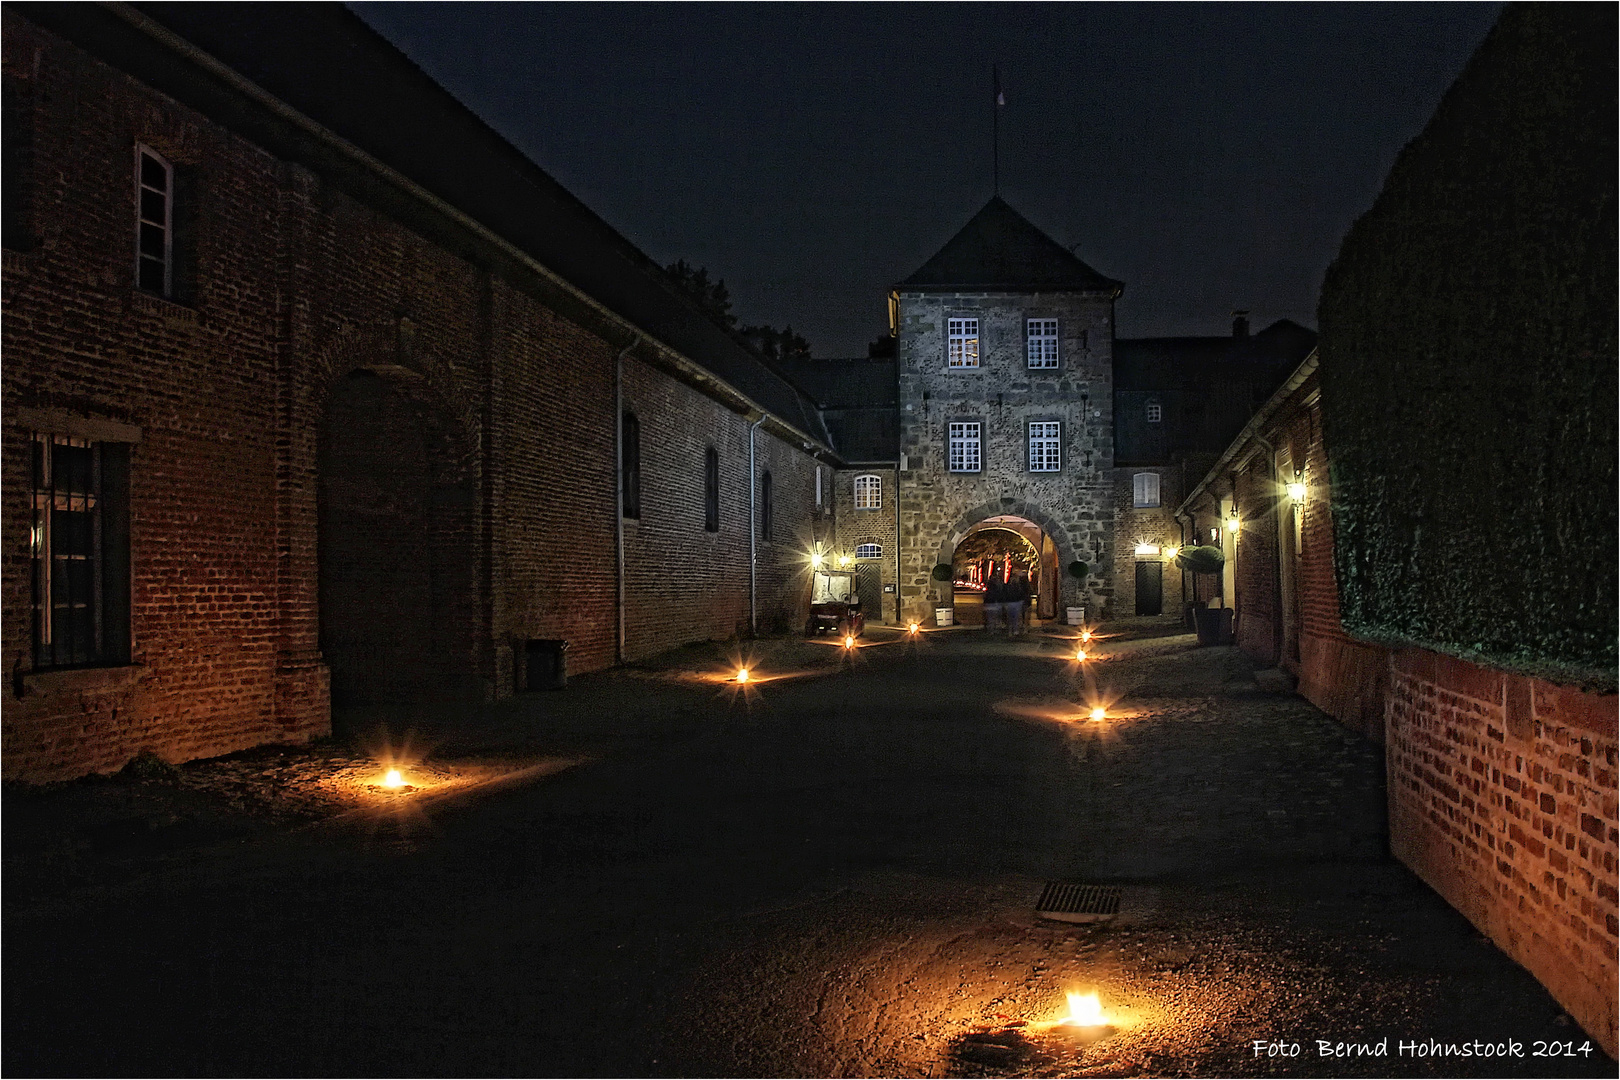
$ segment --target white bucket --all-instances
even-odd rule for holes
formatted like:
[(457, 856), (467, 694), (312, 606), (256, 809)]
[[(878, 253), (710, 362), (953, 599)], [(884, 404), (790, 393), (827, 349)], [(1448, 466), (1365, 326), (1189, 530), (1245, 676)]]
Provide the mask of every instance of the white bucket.
[(940, 607), (935, 609), (936, 625), (940, 627), (947, 627), (953, 625), (954, 611), (953, 607)]
[(1083, 625), (1085, 618), (1085, 606), (1075, 606), (1066, 608), (1067, 614), (1067, 621), (1068, 625), (1075, 626)]

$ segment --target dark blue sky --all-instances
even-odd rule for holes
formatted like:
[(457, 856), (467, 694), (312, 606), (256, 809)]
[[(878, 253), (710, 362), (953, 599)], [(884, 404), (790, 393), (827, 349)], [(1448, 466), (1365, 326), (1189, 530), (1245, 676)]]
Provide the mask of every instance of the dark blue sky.
[(1001, 193), (1011, 204), (1101, 272), (1127, 283), (1117, 311), (1120, 336), (1227, 332), (1232, 308), (1250, 308), (1258, 326), (1283, 316), (1314, 326), (1317, 289), (1346, 229), (1370, 204), (1399, 149), (1417, 133), (1496, 17), (1498, 4), (618, 5), (356, 3), (352, 7), (442, 84), (661, 264), (683, 257), (725, 279), (742, 320), (794, 325), (820, 356), (857, 356), (885, 326), (885, 291), (939, 248), (991, 195), (991, 63), (999, 63), (1007, 104), (1001, 111)]

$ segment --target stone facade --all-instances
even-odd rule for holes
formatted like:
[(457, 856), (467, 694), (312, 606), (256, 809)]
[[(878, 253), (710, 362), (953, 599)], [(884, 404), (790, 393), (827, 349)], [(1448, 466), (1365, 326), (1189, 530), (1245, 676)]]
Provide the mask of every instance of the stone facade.
[[(1113, 292), (950, 292), (901, 290), (897, 299), (901, 450), (902, 604), (907, 617), (931, 617), (936, 591), (929, 575), (936, 564), (950, 562), (955, 546), (970, 527), (987, 517), (1011, 513), (1036, 523), (1054, 539), (1061, 567), (1077, 559), (1091, 564), (1091, 576), (1084, 584), (1065, 577), (1063, 604), (1107, 602), (1111, 589), (1107, 567), (1114, 555), (1111, 496)], [(1028, 458), (1028, 424), (1036, 421), (1060, 423), (1061, 461), (1057, 472), (1030, 472)], [(1028, 366), (1025, 340), (1027, 319), (1057, 319), (1059, 368), (1034, 370)], [(978, 472), (954, 472), (949, 469), (948, 428), (952, 421), (978, 422), (982, 438)], [(949, 318), (977, 318), (980, 331), (978, 368), (952, 368), (947, 359)]]
[[(1183, 496), (1183, 469), (1178, 465), (1149, 465), (1114, 469), (1113, 503), (1118, 551), (1113, 578), (1112, 612), (1119, 617), (1146, 613), (1138, 603), (1136, 566), (1143, 563), (1159, 565), (1162, 615), (1181, 612), (1184, 601), (1184, 581), (1190, 583), (1191, 575), (1185, 575), (1172, 555), (1166, 554), (1166, 549), (1174, 550), (1184, 543), (1181, 524), (1175, 518), (1174, 511)], [(1158, 477), (1159, 505), (1138, 507), (1136, 503), (1137, 476), (1145, 473)]]
[[(833, 474), (832, 505), (837, 525), (837, 541), (832, 550), (835, 559), (848, 557), (855, 568), (871, 567), (875, 572), (877, 606), (871, 607), (871, 598), (863, 597), (863, 608), (869, 621), (891, 623), (899, 622), (901, 616), (897, 603), (898, 590), (896, 566), (898, 553), (896, 511), (898, 469), (876, 466), (867, 468), (843, 469)], [(858, 478), (876, 478), (878, 490), (877, 507), (857, 506), (855, 487)], [(862, 555), (863, 546), (877, 545), (878, 555)]]

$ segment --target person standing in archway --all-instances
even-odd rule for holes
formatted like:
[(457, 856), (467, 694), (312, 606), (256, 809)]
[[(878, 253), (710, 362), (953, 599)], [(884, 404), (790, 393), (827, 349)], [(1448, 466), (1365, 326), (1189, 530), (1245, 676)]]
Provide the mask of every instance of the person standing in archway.
[(1008, 637), (1021, 637), (1025, 608), (1030, 597), (1030, 586), (1027, 573), (1022, 570), (1012, 575), (1005, 588), (1003, 608), (1008, 628)]
[(1003, 571), (997, 569), (992, 561), (983, 597), (984, 629), (987, 633), (994, 633), (1002, 624), (1006, 614), (1007, 584), (1003, 578)]

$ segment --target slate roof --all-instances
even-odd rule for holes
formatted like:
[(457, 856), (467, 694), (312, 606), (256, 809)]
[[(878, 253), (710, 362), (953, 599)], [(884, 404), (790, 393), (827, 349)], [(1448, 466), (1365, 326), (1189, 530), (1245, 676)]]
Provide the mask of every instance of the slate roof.
[(1117, 338), (1113, 345), (1114, 390), (1161, 390), (1193, 388), (1234, 374), (1239, 370), (1258, 373), (1262, 379), (1275, 368), (1277, 381), (1298, 365), (1316, 344), (1317, 333), (1290, 320), (1281, 319), (1245, 339), (1228, 336), (1209, 337)]
[(900, 417), (896, 358), (868, 359), (845, 360), (812, 360), (783, 364), (786, 373), (807, 390), (820, 408), (834, 449), (849, 463), (893, 463), (899, 457)]
[[(625, 320), (663, 342), (783, 420), (819, 440), (827, 436), (808, 397), (743, 344), (708, 318), (671, 283), (660, 267), (346, 8), (338, 4), (220, 4), (146, 3), (131, 7), (471, 219)], [(99, 5), (15, 4), (13, 9), (283, 157), (321, 167), (335, 156), (296, 126), (197, 67), (117, 13)], [(363, 197), (400, 202), (375, 175), (364, 182)]]
[(924, 291), (939, 290), (1078, 291), (1118, 294), (1124, 285), (1097, 272), (997, 197), (992, 197), (979, 212), (926, 263), (896, 287), (901, 290)]

